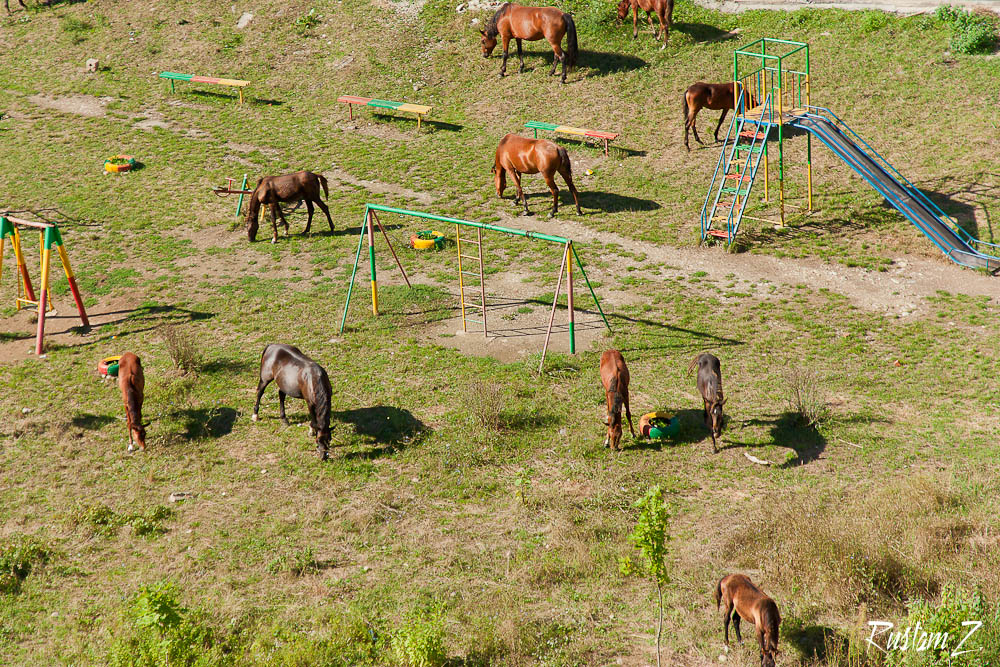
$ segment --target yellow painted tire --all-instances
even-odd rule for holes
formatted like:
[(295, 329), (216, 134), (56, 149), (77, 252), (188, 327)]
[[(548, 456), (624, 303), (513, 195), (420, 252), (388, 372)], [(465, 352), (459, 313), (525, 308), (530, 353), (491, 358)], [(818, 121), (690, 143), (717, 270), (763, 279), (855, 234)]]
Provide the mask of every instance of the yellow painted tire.
[[(430, 231), (428, 232), (419, 232), (411, 235), (410, 240), (411, 247), (417, 250), (425, 250), (442, 247), (444, 243), (444, 235), (438, 231)], [(427, 233), (432, 234), (434, 238), (430, 239), (423, 238), (419, 238), (417, 234), (425, 234)]]
[[(643, 415), (640, 419), (640, 431), (642, 435), (651, 439), (659, 439), (675, 435), (679, 429), (679, 421), (676, 416), (672, 416), (666, 412), (652, 412)], [(652, 423), (653, 419), (667, 421), (665, 425), (659, 426)]]
[[(135, 160), (133, 156), (125, 155), (117, 155), (109, 158), (104, 162), (104, 167), (107, 172), (114, 173), (118, 173), (130, 171), (135, 165)], [(116, 164), (111, 161), (116, 159), (123, 159), (127, 161), (123, 164)]]
[(118, 356), (112, 356), (102, 359), (99, 363), (97, 369), (102, 378), (107, 376), (116, 377), (118, 369), (118, 362), (121, 358), (119, 354)]

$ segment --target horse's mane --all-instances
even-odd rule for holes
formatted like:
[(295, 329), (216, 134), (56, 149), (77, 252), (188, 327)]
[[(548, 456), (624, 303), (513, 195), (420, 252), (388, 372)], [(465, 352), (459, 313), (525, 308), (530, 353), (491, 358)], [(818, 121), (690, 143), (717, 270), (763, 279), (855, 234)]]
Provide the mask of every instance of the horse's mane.
[(499, 20), (510, 11), (512, 4), (507, 2), (500, 6), (500, 7), (490, 19), (485, 23), (485, 32), (487, 36), (492, 38), (497, 36), (499, 32), (497, 24)]

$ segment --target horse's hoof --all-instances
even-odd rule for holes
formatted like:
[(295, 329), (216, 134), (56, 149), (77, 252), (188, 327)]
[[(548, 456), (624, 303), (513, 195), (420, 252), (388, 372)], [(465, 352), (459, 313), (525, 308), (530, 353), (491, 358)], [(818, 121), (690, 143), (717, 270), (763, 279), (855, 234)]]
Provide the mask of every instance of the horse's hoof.
[(259, 421), (259, 417), (257, 413), (253, 413), (251, 417), (251, 419), (254, 423), (255, 422)]
[(132, 443), (129, 443), (127, 450), (128, 453), (133, 453), (134, 451), (134, 447)]
[(309, 435), (312, 437), (316, 436), (315, 435), (315, 431), (313, 427), (311, 425), (309, 428)]

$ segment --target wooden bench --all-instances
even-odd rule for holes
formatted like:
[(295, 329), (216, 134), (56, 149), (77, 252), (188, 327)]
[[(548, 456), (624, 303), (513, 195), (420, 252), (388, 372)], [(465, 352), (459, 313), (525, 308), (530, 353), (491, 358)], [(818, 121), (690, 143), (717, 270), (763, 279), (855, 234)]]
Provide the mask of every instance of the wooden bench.
[(348, 105), (350, 117), (353, 121), (353, 105), (361, 105), (389, 109), (393, 109), (398, 111), (415, 113), (418, 123), (418, 132), (420, 128), (422, 115), (428, 114), (432, 107), (423, 105), (383, 100), (375, 98), (362, 97), (345, 95), (339, 97), (337, 101)]
[(534, 121), (528, 121), (524, 126), (533, 130), (536, 139), (538, 130), (543, 130), (579, 136), (591, 137), (603, 140), (605, 155), (608, 155), (608, 142), (614, 140), (621, 135), (618, 133), (608, 132), (542, 122)]
[(249, 81), (233, 79), (201, 76), (171, 72), (160, 72), (158, 77), (170, 80), (171, 92), (174, 93), (174, 81), (184, 81), (196, 83), (203, 83), (236, 87), (238, 88), (240, 105), (243, 103), (243, 88), (249, 85)]

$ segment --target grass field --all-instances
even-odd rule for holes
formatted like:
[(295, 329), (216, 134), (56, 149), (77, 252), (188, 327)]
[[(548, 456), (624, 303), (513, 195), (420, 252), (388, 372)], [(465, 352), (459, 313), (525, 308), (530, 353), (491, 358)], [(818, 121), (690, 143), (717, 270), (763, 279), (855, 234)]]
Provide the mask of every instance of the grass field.
[[(564, 86), (548, 76), (548, 46), (526, 43), (527, 72), (498, 79), (499, 59), (480, 57), (477, 30), (490, 12), (456, 12), (457, 2), (252, 0), (245, 3), (94, 0), (19, 11), (0, 21), (5, 57), (0, 60), (0, 206), (58, 219), (95, 327), (79, 332), (64, 277), (56, 273), (46, 358), (33, 357), (33, 314), (16, 311), (9, 249), (0, 295), (0, 665), (655, 664), (656, 588), (621, 567), (646, 489), (659, 483), (670, 511), (662, 657), (667, 665), (759, 664), (754, 638), (724, 654), (712, 592), (723, 573), (746, 571), (776, 600), (783, 616), (780, 665), (926, 664), (927, 652), (884, 656), (865, 645), (871, 619), (953, 628), (970, 617), (987, 623), (955, 665), (1000, 661), (999, 293), (994, 278), (958, 268), (828, 152), (813, 151), (818, 212), (781, 230), (751, 225), (741, 254), (698, 246), (697, 216), (719, 154), (715, 146), (684, 150), (680, 99), (689, 83), (727, 79), (735, 46), (765, 36), (808, 41), (812, 52), (813, 101), (834, 110), (949, 213), (985, 241), (1000, 242), (1000, 121), (996, 97), (1000, 57), (949, 54), (950, 29), (933, 17), (838, 11), (715, 13), (678, 0), (669, 45), (662, 52), (646, 26), (634, 42), (606, 0), (568, 2), (580, 31), (581, 63)], [(614, 331), (606, 334), (577, 274), (579, 353), (571, 356), (561, 327), (539, 375), (540, 335), (490, 341), (458, 331), (455, 252), (417, 253), (403, 244), (421, 222), (382, 217), (415, 289), (407, 290), (383, 244), (378, 253), (381, 316), (372, 318), (363, 262), (343, 334), (338, 331), (366, 201), (573, 237)], [(538, 176), (524, 178), (533, 217), (496, 198), (489, 169), (497, 141), (530, 119), (623, 132), (610, 154), (566, 139), (585, 215), (576, 215), (564, 187), (558, 217), (545, 219), (549, 195)], [(305, 238), (303, 209), (289, 215), (293, 235), (249, 245), (232, 200), (210, 194), (226, 178), (300, 170), (327, 174), (334, 233), (320, 216)], [(489, 234), (484, 245), (493, 327), (510, 332), (546, 321), (560, 263), (559, 247)], [(250, 420), (260, 352), (268, 342), (292, 342), (327, 368), (334, 389), (331, 461), (317, 459), (302, 401), (289, 403), (290, 427), (280, 424), (274, 390), (266, 392), (258, 424)], [(621, 349), (631, 368), (634, 417), (655, 409), (678, 414), (682, 430), (662, 446), (626, 438), (622, 454), (606, 451), (598, 357), (608, 346)], [(99, 358), (127, 350), (140, 354), (145, 368), (149, 451), (128, 456), (120, 393), (94, 371)], [(722, 453), (713, 454), (688, 362), (704, 349), (720, 356), (728, 403)], [(353, 123), (336, 98), (346, 93), (433, 105), (420, 134), (411, 118), (356, 109)], [(164, 70), (251, 80), (242, 107), (228, 88), (179, 83), (174, 94), (155, 73)], [(142, 168), (122, 176), (102, 173), (103, 160), (117, 153), (135, 154)], [(790, 197), (804, 195), (801, 139), (791, 141)], [(708, 139), (718, 115), (703, 111), (699, 131)], [(28, 262), (37, 276), (38, 250), (28, 236)], [(83, 71), (87, 57), (102, 63), (96, 75)], [(738, 26), (738, 39), (712, 41)]]

